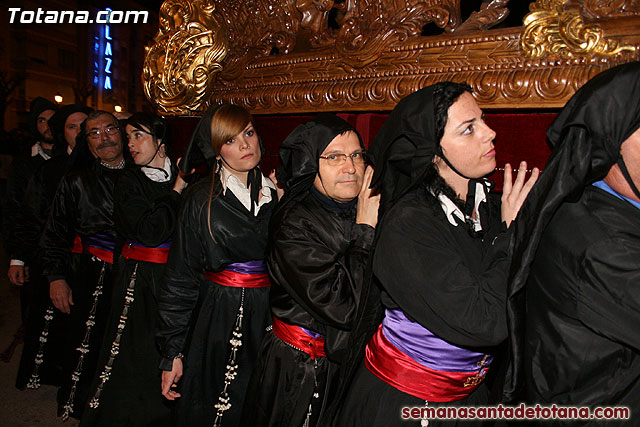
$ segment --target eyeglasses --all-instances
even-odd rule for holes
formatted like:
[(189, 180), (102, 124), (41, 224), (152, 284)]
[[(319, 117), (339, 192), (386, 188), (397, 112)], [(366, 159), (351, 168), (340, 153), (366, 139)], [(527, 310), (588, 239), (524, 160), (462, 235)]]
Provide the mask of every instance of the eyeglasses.
[(318, 156), (322, 159), (326, 159), (329, 166), (338, 166), (343, 165), (346, 161), (348, 157), (351, 158), (354, 165), (359, 165), (364, 164), (365, 158), (365, 152), (360, 151), (349, 154), (335, 153), (329, 154), (325, 156)]
[(102, 130), (97, 130), (91, 131), (87, 133), (88, 138), (92, 139), (96, 139), (100, 138), (100, 135), (104, 133), (107, 135), (111, 136), (119, 134), (120, 131), (118, 127), (114, 126), (110, 127), (108, 127)]

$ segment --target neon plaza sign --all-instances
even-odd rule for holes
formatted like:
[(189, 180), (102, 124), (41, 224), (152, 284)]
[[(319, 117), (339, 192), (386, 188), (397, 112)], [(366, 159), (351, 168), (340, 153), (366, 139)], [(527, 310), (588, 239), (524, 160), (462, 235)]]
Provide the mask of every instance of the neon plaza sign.
[[(112, 47), (113, 39), (111, 33), (110, 19), (108, 19), (107, 19), (105, 24), (102, 25), (100, 29), (100, 36), (94, 36), (94, 51), (95, 55), (94, 64), (94, 77), (93, 81), (95, 85), (104, 90), (112, 90), (113, 45)], [(112, 11), (112, 8), (106, 8), (105, 12), (109, 13), (109, 18)]]

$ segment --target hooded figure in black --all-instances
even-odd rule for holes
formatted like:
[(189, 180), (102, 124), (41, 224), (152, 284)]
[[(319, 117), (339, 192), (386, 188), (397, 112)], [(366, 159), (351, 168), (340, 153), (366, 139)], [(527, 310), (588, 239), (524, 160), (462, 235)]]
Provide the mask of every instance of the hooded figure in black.
[[(69, 316), (69, 340), (64, 369), (64, 383), (58, 395), (59, 408), (64, 418), (69, 416), (80, 417), (87, 398), (111, 303), (111, 274), (117, 238), (113, 217), (113, 193), (116, 180), (121, 175), (126, 163), (122, 154), (123, 130), (117, 119), (110, 113), (103, 111), (95, 111), (82, 123), (76, 146), (71, 154), (69, 171), (61, 180), (53, 200), (51, 210), (40, 241), (42, 254), (43, 273), (48, 280), (51, 299), (56, 309)], [(72, 266), (72, 250), (77, 235), (82, 242), (81, 257), (76, 266)]]
[[(28, 184), (35, 171), (47, 160), (51, 159), (53, 138), (48, 122), (57, 109), (56, 105), (45, 98), (37, 97), (30, 103), (29, 128), (36, 142), (31, 148), (30, 154), (23, 156), (17, 156), (13, 159), (7, 182), (6, 195), (3, 207), (2, 223), (3, 238), (8, 257), (10, 260), (9, 279), (12, 284), (21, 286), (28, 281), (28, 263), (32, 260), (33, 254), (21, 238), (18, 225), (24, 213), (23, 201)], [(23, 321), (26, 321), (27, 307), (33, 294), (32, 290), (24, 288), (21, 292), (21, 310)]]
[(268, 300), (270, 285), (264, 260), (267, 254), (268, 224), (277, 202), (275, 186), (258, 168), (262, 149), (249, 112), (240, 106), (225, 104), (208, 111), (198, 125), (180, 168), (188, 171), (195, 163), (191, 157), (195, 152), (213, 166), (213, 174), (189, 186), (184, 195), (177, 225), (166, 266), (165, 277), (158, 300), (159, 320), (156, 334), (162, 357), (159, 364), (162, 371), (162, 393), (168, 400), (176, 400), (175, 424), (182, 426), (238, 426), (246, 389), (262, 339), (271, 320)]
[(377, 217), (379, 196), (372, 196), (369, 187), (372, 169), (365, 170), (364, 148), (357, 132), (345, 121), (332, 114), (321, 114), (296, 128), (280, 146), (281, 167), (278, 172), (278, 181), (284, 184), (285, 194), (272, 219), (270, 237), (271, 247), (268, 260), (269, 272), (272, 280), (271, 307), (274, 318), (272, 331), (265, 337), (245, 401), (242, 424), (256, 426), (314, 426), (319, 422), (324, 407), (330, 404), (340, 365), (348, 348), (349, 335), (358, 308)]
[[(406, 426), (422, 422), (404, 413), (403, 408), (489, 404), (490, 396), (485, 381), (499, 346), (507, 336), (505, 308), (507, 281), (510, 259), (508, 253), (510, 234), (505, 225), (513, 221), (522, 200), (535, 181), (536, 174), (524, 184), (526, 164), (521, 165), (516, 182), (511, 186), (511, 173), (505, 174), (505, 195), (510, 198), (504, 209), (499, 198), (489, 193), (491, 185), (484, 177), (495, 169), (494, 133), (485, 123), (468, 85), (444, 82), (420, 90), (403, 99), (392, 112), (372, 144), (376, 169), (373, 180), (382, 193), (381, 215), (372, 262), (373, 277), (382, 290), (381, 300), (371, 291), (357, 322), (356, 338), (370, 337), (363, 358), (357, 351), (362, 341), (355, 340), (349, 363), (358, 367), (334, 426)], [(370, 328), (381, 302), (384, 309), (384, 317)], [(353, 372), (348, 368), (343, 376), (348, 380)]]
[(27, 263), (30, 269), (31, 281), (36, 280), (33, 299), (29, 309), (30, 313), (26, 329), (25, 342), (15, 386), (20, 389), (25, 387), (38, 388), (40, 383), (60, 385), (61, 366), (60, 353), (67, 330), (65, 316), (61, 314), (55, 315), (55, 310), (50, 300), (48, 283), (41, 273), (41, 255), (38, 244), (45, 225), (58, 184), (67, 170), (70, 151), (80, 130), (81, 123), (93, 109), (77, 105), (66, 105), (56, 112), (49, 121), (49, 126), (54, 138), (52, 158), (42, 164), (34, 173), (27, 188), (23, 203), (23, 212), (15, 226), (17, 235), (29, 257)]
[(509, 315), (515, 371), (507, 384), (507, 398), (520, 400), (525, 389), (527, 400), (535, 403), (586, 406), (616, 405), (630, 407), (632, 420), (640, 416), (640, 250), (640, 70), (640, 63), (634, 62), (602, 72), (579, 89), (548, 129), (547, 135), (554, 148), (543, 175), (523, 207), (517, 227), (513, 269), (514, 277), (509, 290)]
[(125, 242), (114, 266), (114, 285), (111, 309), (100, 353), (98, 369), (95, 373), (88, 405), (83, 414), (80, 426), (167, 426), (171, 424), (170, 403), (160, 394), (161, 382), (158, 367), (161, 356), (155, 342), (155, 332), (158, 315), (157, 300), (164, 274), (165, 265), (177, 221), (180, 195), (186, 184), (168, 157), (168, 132), (164, 120), (150, 113), (135, 113), (124, 122), (129, 152), (136, 166), (124, 170), (116, 183), (114, 194), (114, 216), (116, 231)]

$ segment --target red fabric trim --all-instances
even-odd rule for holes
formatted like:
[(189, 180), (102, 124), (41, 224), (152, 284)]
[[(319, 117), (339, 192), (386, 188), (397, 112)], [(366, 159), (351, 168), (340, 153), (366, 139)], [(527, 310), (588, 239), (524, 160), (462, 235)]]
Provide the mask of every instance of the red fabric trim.
[(97, 257), (103, 261), (108, 263), (113, 264), (113, 252), (108, 251), (103, 249), (92, 246), (85, 246), (84, 249), (88, 252)]
[[(471, 394), (484, 379), (489, 368), (485, 367), (475, 372), (460, 372), (438, 371), (430, 369), (420, 364), (398, 349), (389, 342), (384, 336), (381, 325), (366, 347), (365, 364), (369, 371), (388, 384), (403, 392), (427, 401), (438, 402), (450, 402), (460, 400)], [(472, 380), (477, 377), (477, 381)]]
[(165, 264), (168, 258), (169, 248), (152, 248), (124, 245), (121, 253), (125, 259), (131, 259), (135, 260), (161, 264)]
[(303, 331), (300, 327), (288, 324), (275, 317), (274, 316), (272, 325), (274, 334), (281, 340), (290, 345), (309, 355), (313, 361), (317, 357), (326, 357), (324, 346), (325, 341), (324, 337), (318, 338), (313, 338)]
[(74, 253), (79, 254), (83, 252), (83, 246), (81, 238), (79, 235), (76, 235), (71, 249), (70, 248), (70, 252)]
[(267, 273), (259, 274), (253, 274), (241, 273), (225, 270), (218, 272), (213, 272), (205, 271), (204, 276), (207, 279), (223, 286), (251, 288), (259, 288), (272, 286)]

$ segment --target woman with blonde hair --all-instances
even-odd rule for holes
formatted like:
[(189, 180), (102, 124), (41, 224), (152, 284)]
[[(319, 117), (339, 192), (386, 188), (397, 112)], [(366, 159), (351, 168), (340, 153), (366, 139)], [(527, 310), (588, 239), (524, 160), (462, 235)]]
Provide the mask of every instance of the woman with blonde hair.
[(271, 322), (269, 303), (269, 282), (263, 260), (266, 254), (268, 222), (277, 200), (275, 185), (258, 168), (262, 153), (262, 145), (252, 123), (252, 116), (243, 107), (224, 104), (208, 111), (198, 125), (183, 159), (182, 170), (190, 170), (195, 159), (204, 157), (214, 169), (209, 178), (199, 181), (186, 192), (166, 269), (165, 280), (159, 299), (160, 320), (157, 335), (162, 354), (162, 394), (169, 400), (177, 400), (176, 425), (238, 425), (246, 387), (266, 328)]

